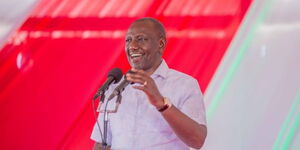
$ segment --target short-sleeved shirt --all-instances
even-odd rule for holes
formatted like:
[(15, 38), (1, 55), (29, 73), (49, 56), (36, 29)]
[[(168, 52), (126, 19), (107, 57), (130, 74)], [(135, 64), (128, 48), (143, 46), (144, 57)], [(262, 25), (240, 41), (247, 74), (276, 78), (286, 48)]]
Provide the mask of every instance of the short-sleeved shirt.
[[(111, 145), (112, 150), (170, 150), (187, 150), (190, 148), (182, 142), (176, 135), (161, 114), (154, 106), (149, 103), (146, 94), (142, 91), (133, 88), (132, 85), (128, 85), (122, 93), (122, 100), (117, 112), (109, 114), (108, 133), (108, 145)], [(190, 76), (175, 70), (169, 68), (164, 59), (161, 64), (151, 76), (155, 82), (162, 96), (169, 98), (173, 105), (192, 119), (202, 125), (206, 125), (205, 109), (204, 106), (203, 97), (199, 86), (197, 80)], [(98, 126), (95, 124), (91, 137), (95, 141), (101, 143), (101, 138)], [(100, 127), (103, 133), (103, 114), (99, 114), (98, 120)], [(114, 109), (116, 98), (108, 102), (108, 109)], [(112, 85), (106, 93), (107, 97), (111, 94), (116, 85)], [(101, 110), (105, 107), (101, 106)]]

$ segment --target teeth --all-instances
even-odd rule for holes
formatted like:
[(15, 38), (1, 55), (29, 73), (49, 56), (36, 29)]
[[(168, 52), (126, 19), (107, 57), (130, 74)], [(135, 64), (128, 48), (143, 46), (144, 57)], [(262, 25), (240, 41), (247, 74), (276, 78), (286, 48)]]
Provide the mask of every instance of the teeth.
[(131, 57), (137, 57), (142, 56), (142, 54), (131, 54)]

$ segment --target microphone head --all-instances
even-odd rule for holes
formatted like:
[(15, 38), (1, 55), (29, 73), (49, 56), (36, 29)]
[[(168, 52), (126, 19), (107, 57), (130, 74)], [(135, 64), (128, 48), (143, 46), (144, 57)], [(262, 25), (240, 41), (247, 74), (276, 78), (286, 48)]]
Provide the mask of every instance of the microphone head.
[(113, 77), (115, 79), (114, 82), (114, 83), (118, 83), (121, 79), (123, 75), (122, 71), (120, 70), (122, 69), (116, 68), (112, 69), (108, 74), (108, 77)]

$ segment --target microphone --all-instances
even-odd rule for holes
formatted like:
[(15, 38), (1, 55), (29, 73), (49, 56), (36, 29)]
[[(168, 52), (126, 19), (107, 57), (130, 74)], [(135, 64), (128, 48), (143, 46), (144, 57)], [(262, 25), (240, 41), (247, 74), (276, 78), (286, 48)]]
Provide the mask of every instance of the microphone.
[[(124, 90), (128, 85), (129, 84), (133, 84), (133, 82), (131, 82), (127, 80), (126, 81), (126, 77), (124, 74), (124, 80), (114, 89), (113, 93), (109, 96), (108, 100), (114, 99), (113, 98), (117, 95), (118, 95), (124, 91)], [(128, 72), (129, 73), (135, 73), (130, 70)]]
[(106, 80), (103, 85), (99, 88), (97, 92), (93, 98), (94, 100), (96, 99), (106, 91), (110, 85), (110, 84), (114, 82), (114, 84), (118, 83), (121, 79), (122, 77), (122, 73), (121, 69), (117, 68), (112, 69), (110, 72), (109, 72)]

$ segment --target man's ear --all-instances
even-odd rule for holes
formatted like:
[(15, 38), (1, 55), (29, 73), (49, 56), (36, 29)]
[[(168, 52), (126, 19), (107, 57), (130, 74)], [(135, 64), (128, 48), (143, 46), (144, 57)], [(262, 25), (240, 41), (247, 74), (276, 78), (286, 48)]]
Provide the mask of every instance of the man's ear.
[(159, 45), (160, 51), (159, 51), (162, 56), (164, 49), (165, 51), (166, 44), (166, 40), (164, 38), (160, 38)]
[(166, 39), (164, 38), (160, 38), (159, 45), (160, 48), (164, 49), (166, 46)]

